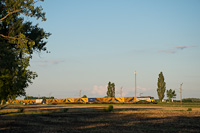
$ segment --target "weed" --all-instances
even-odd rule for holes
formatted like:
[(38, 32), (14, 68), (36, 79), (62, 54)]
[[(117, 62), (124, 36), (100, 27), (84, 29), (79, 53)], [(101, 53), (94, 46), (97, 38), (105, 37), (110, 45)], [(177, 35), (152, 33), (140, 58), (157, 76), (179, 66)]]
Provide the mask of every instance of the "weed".
[(20, 113), (24, 112), (24, 109), (23, 108), (19, 108), (18, 111), (18, 113)]
[(105, 113), (106, 112), (110, 112), (114, 111), (113, 105), (110, 105), (106, 108), (104, 108)]
[(192, 108), (188, 108), (187, 112), (188, 111), (192, 111)]
[(68, 112), (68, 109), (66, 107), (64, 110), (63, 108), (63, 112)]

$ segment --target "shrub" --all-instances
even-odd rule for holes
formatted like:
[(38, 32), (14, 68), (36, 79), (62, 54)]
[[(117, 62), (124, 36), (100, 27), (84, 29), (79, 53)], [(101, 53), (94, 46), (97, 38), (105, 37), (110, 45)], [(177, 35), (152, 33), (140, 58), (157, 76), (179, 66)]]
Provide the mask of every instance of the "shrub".
[(106, 112), (110, 112), (114, 111), (113, 105), (109, 105), (108, 107), (103, 110)]
[(62, 112), (67, 112), (69, 110), (66, 108), (62, 110), (64, 111)]
[(18, 111), (20, 113), (24, 112), (24, 109), (23, 108), (19, 108)]
[(188, 111), (192, 111), (192, 108), (188, 108), (187, 112)]

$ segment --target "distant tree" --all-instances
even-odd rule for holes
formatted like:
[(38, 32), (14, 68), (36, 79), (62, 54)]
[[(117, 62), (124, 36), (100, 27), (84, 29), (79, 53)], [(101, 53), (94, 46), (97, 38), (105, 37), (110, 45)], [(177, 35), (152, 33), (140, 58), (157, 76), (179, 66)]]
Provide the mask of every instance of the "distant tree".
[(87, 96), (85, 95), (83, 95), (82, 98), (87, 98)]
[(107, 93), (107, 97), (115, 97), (115, 84), (110, 82), (108, 84), (107, 90), (108, 88)]
[(40, 97), (28, 96), (27, 96), (23, 99), (25, 100), (38, 99), (44, 99), (42, 100), (47, 99), (54, 99), (53, 95), (52, 97), (44, 97), (46, 96)]
[(168, 90), (167, 91), (167, 97), (169, 98), (169, 102), (170, 102), (172, 98), (176, 98), (175, 89), (173, 92), (172, 89)]
[(115, 84), (113, 83), (111, 84), (112, 88), (112, 96), (110, 97), (115, 97)]
[(162, 98), (163, 99), (165, 95), (164, 95), (166, 88), (166, 83), (164, 81), (164, 77), (162, 72), (160, 72), (157, 84), (158, 88), (157, 87), (157, 92), (160, 102), (162, 102)]

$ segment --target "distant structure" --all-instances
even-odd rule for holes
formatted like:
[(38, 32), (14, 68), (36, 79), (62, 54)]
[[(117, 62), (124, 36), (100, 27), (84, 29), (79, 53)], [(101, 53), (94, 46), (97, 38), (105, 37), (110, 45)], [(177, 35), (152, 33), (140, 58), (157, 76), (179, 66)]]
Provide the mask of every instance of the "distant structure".
[(135, 76), (135, 98), (136, 96), (136, 91), (137, 93), (136, 88), (137, 90), (136, 82), (136, 78), (137, 72), (136, 71), (134, 72)]

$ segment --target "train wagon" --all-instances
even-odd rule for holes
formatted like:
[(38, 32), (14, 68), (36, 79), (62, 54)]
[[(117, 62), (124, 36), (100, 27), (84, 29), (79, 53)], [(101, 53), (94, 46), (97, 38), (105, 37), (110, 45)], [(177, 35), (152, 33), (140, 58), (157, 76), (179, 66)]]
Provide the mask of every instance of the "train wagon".
[[(37, 104), (41, 103), (52, 104), (64, 104), (71, 103), (69, 104), (76, 103), (137, 103), (144, 102), (144, 101), (148, 103), (155, 103), (155, 101), (154, 97), (148, 96), (144, 96), (140, 97), (112, 97), (96, 98), (73, 98), (57, 99), (44, 99), (46, 100), (39, 99), (23, 100), (9, 100), (8, 103), (13, 104), (24, 104), (22, 103), (31, 104)], [(37, 102), (38, 101), (40, 102)]]

